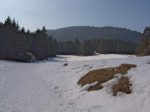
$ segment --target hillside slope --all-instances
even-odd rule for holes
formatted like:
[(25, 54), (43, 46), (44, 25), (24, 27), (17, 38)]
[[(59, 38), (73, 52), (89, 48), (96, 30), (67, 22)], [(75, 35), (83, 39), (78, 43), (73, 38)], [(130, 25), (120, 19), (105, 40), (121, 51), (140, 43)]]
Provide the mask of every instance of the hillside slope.
[(73, 40), (77, 38), (81, 40), (81, 41), (91, 39), (97, 38), (112, 39), (117, 39), (124, 40), (128, 41), (128, 40), (137, 42), (142, 38), (141, 33), (134, 31), (129, 30), (124, 28), (110, 27), (97, 27), (81, 26), (74, 26), (72, 27), (61, 28), (59, 29), (53, 30), (49, 30), (47, 31), (48, 35), (52, 35), (56, 40), (62, 41), (66, 41)]
[[(60, 56), (56, 58), (53, 58), (48, 61), (45, 61), (31, 64), (27, 63), (21, 63), (5, 61), (0, 61), (0, 111), (3, 112), (149, 112), (150, 108), (149, 106), (150, 102), (150, 80), (149, 76), (150, 72), (150, 64), (146, 64), (150, 61), (150, 57), (140, 57), (121, 55), (101, 55), (97, 56), (84, 57), (76, 56)], [(127, 75), (132, 82), (132, 89), (133, 93), (129, 95), (124, 94), (120, 93), (117, 97), (113, 97), (110, 91), (110, 83), (105, 84), (105, 89), (99, 90), (100, 91), (89, 92), (77, 85), (77, 81), (84, 75), (91, 70), (99, 68), (111, 67), (121, 65), (119, 64), (126, 63), (136, 64), (137, 68), (130, 70)], [(65, 67), (63, 65), (66, 57), (69, 65)]]

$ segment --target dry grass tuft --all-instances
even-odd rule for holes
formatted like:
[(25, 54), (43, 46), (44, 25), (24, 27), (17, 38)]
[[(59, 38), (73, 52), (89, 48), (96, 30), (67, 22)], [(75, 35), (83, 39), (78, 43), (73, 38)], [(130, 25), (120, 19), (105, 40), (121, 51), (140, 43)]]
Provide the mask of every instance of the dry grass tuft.
[(113, 86), (112, 88), (113, 96), (116, 96), (118, 92), (122, 92), (128, 94), (132, 93), (131, 92), (130, 85), (131, 87), (130, 81), (129, 83), (129, 78), (127, 77), (121, 77), (118, 81), (118, 83), (114, 85)]
[(136, 67), (136, 65), (132, 64), (122, 64), (118, 67), (114, 68), (107, 68), (95, 70), (93, 70), (87, 73), (85, 76), (81, 77), (79, 81), (78, 82), (79, 85), (83, 86), (87, 84), (92, 84), (90, 83), (98, 82), (98, 84), (94, 86), (89, 87), (88, 90), (89, 91), (98, 90), (103, 88), (101, 85), (101, 84), (110, 80), (113, 79), (116, 74), (126, 74), (128, 71), (129, 70), (132, 68)]

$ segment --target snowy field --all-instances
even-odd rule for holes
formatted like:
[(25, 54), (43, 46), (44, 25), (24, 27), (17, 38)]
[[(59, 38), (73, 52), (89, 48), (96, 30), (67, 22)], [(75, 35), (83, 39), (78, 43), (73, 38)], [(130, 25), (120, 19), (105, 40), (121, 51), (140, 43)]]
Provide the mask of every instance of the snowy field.
[[(146, 64), (150, 61), (150, 57), (139, 57), (123, 55), (115, 55), (103, 55), (82, 57), (80, 56), (59, 56), (55, 58), (51, 59), (47, 61), (43, 61), (30, 64), (31, 63), (22, 63), (7, 61), (0, 61), (0, 112), (150, 112), (150, 77), (150, 64)], [(85, 75), (89, 71), (95, 69), (107, 67), (113, 67), (118, 66), (123, 63), (137, 64), (137, 68), (134, 68), (129, 71), (127, 75), (133, 83), (132, 89), (133, 93), (129, 95), (127, 95), (119, 92), (118, 96), (114, 97), (112, 95), (110, 87), (110, 83), (106, 83), (104, 89), (97, 91), (89, 92), (85, 91), (85, 89), (80, 87), (77, 83), (81, 76)], [(65, 59), (65, 57), (68, 62), (69, 66), (63, 66)]]

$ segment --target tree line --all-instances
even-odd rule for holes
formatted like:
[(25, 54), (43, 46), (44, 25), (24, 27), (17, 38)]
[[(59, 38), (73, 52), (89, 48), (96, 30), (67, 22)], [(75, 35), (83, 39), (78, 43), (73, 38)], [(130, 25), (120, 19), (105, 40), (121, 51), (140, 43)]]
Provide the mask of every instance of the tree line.
[(24, 27), (20, 28), (19, 24), (14, 20), (12, 20), (9, 16), (5, 21), (4, 23), (0, 23), (0, 59), (14, 60), (17, 61), (31, 62), (37, 60), (44, 59), (51, 56), (55, 56), (56, 54), (55, 38), (54, 40), (53, 38), (47, 36), (45, 27), (44, 27), (41, 29), (43, 30), (37, 29), (35, 33), (30, 32), (30, 30), (25, 31), (25, 29)]
[(5, 21), (4, 23), (0, 22), (0, 59), (13, 60), (17, 61), (32, 62), (36, 60), (39, 60), (46, 59), (49, 57), (56, 56), (56, 54), (66, 55), (93, 55), (95, 51), (96, 52), (104, 54), (114, 53), (119, 54), (134, 54), (137, 46), (137, 43), (133, 41), (128, 41), (116, 39), (101, 39), (97, 38), (88, 40), (81, 41), (80, 42), (78, 38), (73, 41), (56, 41), (52, 36), (48, 36), (46, 31), (47, 31), (45, 27), (41, 28), (43, 29), (37, 29), (34, 33), (29, 30), (26, 31), (24, 27), (21, 28), (16, 20), (12, 20), (9, 16)]
[(150, 55), (150, 27), (147, 27), (144, 29), (142, 41), (140, 42), (136, 50), (136, 54), (141, 56)]
[(94, 38), (96, 39), (86, 40), (85, 40), (82, 42), (77, 39), (73, 40), (75, 41), (58, 42), (58, 48), (57, 53), (59, 54), (63, 54), (70, 55), (68, 54), (83, 55), (93, 55), (95, 52), (103, 54), (109, 54), (113, 53), (118, 54), (134, 54), (135, 52), (136, 46), (137, 48), (137, 43), (132, 41), (126, 41), (115, 39), (100, 39)]

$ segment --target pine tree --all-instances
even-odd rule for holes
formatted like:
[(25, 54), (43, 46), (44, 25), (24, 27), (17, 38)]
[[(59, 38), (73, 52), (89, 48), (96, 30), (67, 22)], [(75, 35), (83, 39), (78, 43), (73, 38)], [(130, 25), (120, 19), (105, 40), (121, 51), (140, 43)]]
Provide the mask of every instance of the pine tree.
[[(22, 26), (21, 33), (25, 34), (25, 28), (23, 27)], [(29, 33), (29, 32), (28, 31), (28, 33)]]
[(44, 33), (46, 33), (46, 29), (45, 26), (43, 26), (42, 31)]
[(143, 38), (139, 45), (137, 47), (136, 51), (137, 55), (150, 55), (150, 27), (146, 27), (144, 30), (143, 34)]
[(12, 21), (10, 17), (8, 16), (4, 23), (4, 26), (10, 26), (12, 23)]
[(12, 24), (13, 27), (16, 31), (17, 29), (17, 25), (15, 19), (13, 19)]
[(41, 33), (41, 30), (37, 28), (36, 33), (37, 34)]
[(16, 25), (16, 29), (18, 32), (20, 27), (18, 23), (18, 21)]
[(27, 35), (31, 34), (30, 30), (28, 29), (26, 33)]

